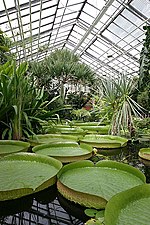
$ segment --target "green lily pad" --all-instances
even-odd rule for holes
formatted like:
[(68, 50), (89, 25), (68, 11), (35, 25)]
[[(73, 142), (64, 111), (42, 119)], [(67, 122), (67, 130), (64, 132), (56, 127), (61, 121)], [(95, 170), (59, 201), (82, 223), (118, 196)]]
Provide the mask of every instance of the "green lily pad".
[(128, 139), (122, 137), (110, 135), (84, 135), (86, 136), (80, 139), (80, 143), (84, 143), (92, 145), (92, 147), (99, 148), (118, 148), (125, 147), (127, 145)]
[(131, 188), (135, 186), (140, 185), (146, 182), (146, 178), (145, 178), (144, 174), (137, 169), (131, 166), (125, 164), (112, 161), (100, 161), (96, 164), (94, 164), (90, 161), (83, 161), (72, 163), (63, 167), (58, 175), (58, 179), (57, 186), (60, 193), (66, 198), (70, 200), (90, 208), (94, 208), (99, 209), (104, 208), (112, 196), (120, 192)]
[(47, 133), (50, 133), (48, 134), (53, 133), (58, 133), (72, 135), (78, 135), (82, 136), (86, 134), (87, 133), (84, 129), (78, 128), (65, 127), (61, 127), (55, 126), (57, 127), (51, 128), (48, 129), (47, 127)]
[(52, 185), (56, 182), (56, 176), (58, 172), (61, 168), (62, 166), (61, 162), (53, 158), (40, 155), (37, 155), (33, 153), (15, 153), (17, 154), (12, 154), (4, 157), (0, 159), (0, 172), (1, 170), (0, 177), (0, 201), (15, 199), (20, 197), (34, 193), (44, 189)]
[(150, 148), (141, 148), (138, 153), (138, 155), (142, 158), (146, 160), (150, 160)]
[(78, 126), (82, 127), (87, 126), (94, 126), (105, 125), (105, 120), (103, 124), (103, 122), (99, 123), (101, 122), (80, 122), (74, 121), (73, 125), (74, 123), (74, 126)]
[(105, 225), (127, 225), (125, 224), (132, 225), (149, 225), (150, 223), (150, 215), (149, 211), (150, 207), (150, 185), (148, 184), (143, 184), (117, 194), (111, 198), (106, 207), (105, 212)]
[(93, 126), (89, 125), (91, 126), (82, 126), (83, 131), (84, 130), (88, 130), (87, 131), (88, 134), (93, 133), (104, 134), (108, 134), (108, 132), (110, 128), (110, 126), (109, 125), (103, 126)]
[(29, 149), (30, 144), (31, 143), (19, 141), (13, 140), (0, 140), (0, 156), (3, 156), (9, 154), (18, 152), (23, 151), (27, 151), (28, 147)]
[(78, 137), (76, 136), (71, 135), (55, 134), (45, 134), (41, 135), (43, 134), (39, 135), (33, 136), (29, 139), (29, 141), (31, 144), (33, 146), (41, 144), (46, 144), (54, 142), (54, 143), (61, 142), (70, 142), (68, 141), (74, 142), (72, 141), (76, 142), (78, 141)]
[(78, 145), (78, 143), (71, 142), (67, 142), (65, 143), (61, 142), (62, 143), (41, 144), (43, 145), (36, 146), (32, 149), (36, 154), (40, 154), (50, 156), (55, 158), (59, 160), (64, 163), (69, 162), (86, 159), (90, 158), (92, 155), (92, 147), (88, 145), (84, 144)]

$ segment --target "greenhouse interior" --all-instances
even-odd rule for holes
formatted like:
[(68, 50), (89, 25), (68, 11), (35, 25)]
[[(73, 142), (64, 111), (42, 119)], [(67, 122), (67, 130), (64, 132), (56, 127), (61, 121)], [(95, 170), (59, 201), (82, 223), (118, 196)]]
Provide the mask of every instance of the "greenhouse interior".
[(150, 225), (150, 216), (149, 212), (150, 204), (150, 0), (10, 0), (0, 0), (0, 172), (0, 225), (122, 225)]

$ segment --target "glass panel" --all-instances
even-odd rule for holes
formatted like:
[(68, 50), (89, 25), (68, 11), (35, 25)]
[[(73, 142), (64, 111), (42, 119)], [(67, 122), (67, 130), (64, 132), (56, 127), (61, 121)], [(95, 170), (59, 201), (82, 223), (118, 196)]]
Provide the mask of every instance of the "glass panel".
[[(84, 10), (83, 8), (84, 12), (91, 13), (89, 12), (93, 12), (91, 14), (92, 17), (96, 17), (98, 14), (99, 12), (100, 11), (91, 5), (87, 4), (84, 6)], [(92, 3), (93, 5), (93, 2)]]
[(101, 54), (97, 54), (99, 53), (92, 50), (93, 49), (89, 49), (86, 51), (95, 57), (97, 57), (97, 59), (100, 55)]
[(107, 30), (106, 29), (103, 33), (103, 35), (111, 40), (113, 40), (114, 44), (115, 43), (119, 42), (120, 38), (114, 35), (114, 34)]
[(66, 9), (66, 14), (71, 13), (78, 12), (81, 8), (81, 4), (76, 4), (72, 5), (69, 6), (69, 4)]
[(150, 14), (149, 15), (150, 9), (150, 4), (149, 0), (135, 0), (133, 1), (132, 1), (131, 5), (141, 12), (142, 13), (149, 18)]
[(80, 16), (80, 20), (81, 19), (84, 21), (88, 21), (89, 24), (92, 24), (94, 20), (95, 19), (83, 11), (82, 12)]
[(75, 18), (77, 18), (75, 17), (79, 14), (77, 13), (69, 13), (71, 14), (64, 15), (62, 21), (71, 20), (69, 19)]
[(40, 32), (47, 31), (45, 30), (50, 30), (52, 26), (48, 24), (49, 25), (42, 26), (44, 27), (40, 27)]
[(44, 10), (42, 10), (42, 18), (48, 17), (53, 19), (54, 17), (53, 13), (54, 14), (55, 14), (56, 8), (54, 7), (50, 8), (48, 8)]
[(45, 24), (52, 24), (53, 20), (53, 17), (49, 17), (47, 18), (41, 19), (41, 26), (43, 26)]

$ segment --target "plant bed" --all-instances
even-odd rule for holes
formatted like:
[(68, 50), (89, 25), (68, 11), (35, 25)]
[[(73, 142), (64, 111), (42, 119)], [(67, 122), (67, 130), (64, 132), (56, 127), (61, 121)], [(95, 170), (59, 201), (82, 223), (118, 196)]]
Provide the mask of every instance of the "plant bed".
[(3, 156), (14, 153), (24, 151), (24, 152), (27, 151), (30, 146), (30, 143), (21, 141), (13, 140), (0, 140), (0, 156)]
[(93, 151), (92, 147), (86, 144), (83, 144), (79, 145), (78, 143), (70, 142), (60, 142), (58, 143), (44, 144), (37, 146), (33, 147), (32, 151), (36, 153), (36, 154), (40, 154), (50, 156), (55, 158), (59, 160), (63, 163), (66, 163), (81, 160), (90, 158), (92, 155), (92, 151)]
[(92, 134), (94, 135), (84, 135), (86, 136), (80, 139), (80, 143), (84, 143), (92, 145), (92, 147), (99, 148), (108, 148), (106, 149), (118, 148), (125, 147), (127, 145), (128, 139), (122, 137), (109, 135), (96, 135)]
[(58, 172), (61, 168), (62, 166), (61, 162), (53, 158), (40, 155), (37, 155), (33, 153), (15, 153), (17, 154), (12, 154), (4, 157), (0, 159), (0, 172), (1, 170), (0, 177), (0, 201), (10, 200), (15, 199), (43, 190), (52, 185), (56, 182), (56, 176)]
[(146, 179), (142, 172), (135, 168), (131, 166), (125, 164), (112, 161), (99, 161), (98, 163), (94, 164), (90, 161), (83, 160), (78, 162), (72, 163), (64, 166), (58, 174), (58, 178), (57, 185), (58, 190), (63, 196), (69, 200), (73, 201), (87, 207), (92, 208), (100, 209), (104, 208), (112, 196), (120, 192), (131, 188), (145, 183)]
[(150, 204), (150, 185), (148, 184), (143, 184), (117, 194), (110, 199), (106, 207), (105, 212), (105, 225), (121, 225), (126, 224), (135, 225), (149, 225), (150, 223), (150, 216), (149, 212)]

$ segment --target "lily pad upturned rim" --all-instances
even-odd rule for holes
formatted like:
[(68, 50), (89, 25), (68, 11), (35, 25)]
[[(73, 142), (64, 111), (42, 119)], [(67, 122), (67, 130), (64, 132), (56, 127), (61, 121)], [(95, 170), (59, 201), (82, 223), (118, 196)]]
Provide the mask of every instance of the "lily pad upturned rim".
[[(16, 153), (5, 156), (2, 158), (0, 158), (0, 163), (3, 162), (7, 162), (11, 163), (11, 161), (14, 162), (18, 163), (21, 162), (25, 162), (25, 161), (33, 163), (39, 163), (41, 168), (42, 164), (47, 164), (52, 166), (56, 168), (56, 169), (55, 173), (48, 178), (49, 179), (46, 178), (43, 182), (43, 178), (39, 183), (41, 183), (34, 189), (30, 187), (18, 188), (16, 187), (15, 189), (7, 190), (7, 187), (6, 190), (0, 191), (0, 201), (11, 200), (15, 199), (28, 195), (38, 192), (47, 188), (56, 183), (57, 174), (62, 167), (62, 163), (54, 158), (41, 155), (37, 155), (34, 153), (29, 153), (23, 152), (25, 153)], [(23, 183), (23, 173), (21, 182)], [(33, 170), (31, 172), (33, 175)], [(23, 184), (26, 186), (27, 186), (25, 183)]]
[[(69, 165), (65, 165), (59, 172), (57, 175), (58, 179), (57, 184), (58, 191), (66, 198), (77, 203), (90, 208), (95, 208), (100, 209), (105, 208), (106, 204), (109, 199), (102, 197), (102, 195), (96, 195), (91, 193), (91, 191), (87, 193), (87, 189), (86, 187), (86, 192), (83, 191), (83, 188), (78, 190), (73, 188), (68, 185), (67, 185), (61, 180), (61, 176), (66, 173), (69, 172), (70, 175), (71, 169), (75, 173), (76, 173), (75, 169), (82, 168), (102, 167), (107, 169), (120, 170), (130, 174), (137, 177), (137, 181), (141, 180), (138, 185), (139, 185), (146, 182), (146, 178), (142, 172), (135, 168), (129, 165), (122, 163), (117, 162), (110, 160), (99, 161), (99, 162), (95, 164), (92, 162), (88, 160), (84, 160), (78, 162), (70, 163)], [(97, 180), (93, 181), (97, 183)], [(66, 181), (66, 176), (65, 179)], [(92, 183), (92, 178), (91, 181)]]
[[(10, 146), (8, 150), (8, 152), (0, 152), (0, 156), (3, 156), (14, 153), (25, 151), (30, 147), (30, 143), (29, 142), (25, 142), (17, 140), (0, 140), (0, 146), (6, 146), (6, 145)], [(17, 149), (13, 151), (9, 151), (9, 150), (11, 146), (19, 146), (23, 147), (19, 150), (17, 150)]]
[[(87, 159), (91, 157), (93, 152), (93, 148), (89, 145), (85, 144), (84, 143), (79, 145), (77, 142), (56, 142), (58, 143), (51, 142), (53, 143), (45, 144), (38, 145), (32, 148), (32, 151), (36, 153), (37, 154), (41, 154), (42, 156), (42, 150), (47, 149), (49, 150), (49, 154), (45, 154), (48, 156), (53, 157), (61, 161), (62, 163), (71, 162)], [(58, 155), (56, 154), (55, 156), (54, 151), (52, 155), (50, 151), (52, 147), (53, 148), (56, 148), (56, 151), (58, 147), (59, 149), (60, 154), (61, 152), (61, 147), (67, 147), (69, 150), (70, 153), (73, 147), (78, 148), (81, 150), (84, 150), (85, 148), (86, 152), (83, 151), (83, 152), (79, 154), (79, 152), (75, 155), (66, 154), (65, 156), (64, 152), (61, 156), (61, 154)], [(68, 148), (72, 147), (71, 148), (71, 149)]]
[(138, 153), (138, 154), (142, 159), (149, 160), (150, 162), (150, 148), (141, 148)]
[(85, 135), (84, 137), (79, 139), (80, 143), (86, 143), (91, 145), (96, 148), (118, 148), (125, 147), (127, 145), (128, 139), (124, 138), (124, 137), (109, 135), (92, 134), (88, 134), (90, 135)]
[(146, 182), (146, 178), (144, 174), (141, 171), (134, 167), (127, 164), (111, 160), (102, 160), (98, 162), (95, 165), (92, 161), (88, 160), (82, 160), (78, 162), (74, 162), (66, 165), (62, 167), (62, 168), (57, 175), (57, 176), (59, 179), (61, 175), (67, 171), (71, 169), (86, 167), (92, 167), (94, 166), (99, 167), (116, 168), (114, 169), (125, 170), (123, 171), (127, 172), (131, 173), (139, 178), (144, 182)]
[[(119, 215), (122, 210), (123, 213), (124, 208), (129, 204), (137, 201), (143, 198), (146, 199), (148, 196), (150, 199), (150, 184), (142, 184), (144, 185), (140, 185), (127, 190), (119, 193), (113, 196), (108, 202), (105, 209), (105, 225), (116, 225), (118, 220)], [(146, 210), (142, 208), (141, 212), (137, 214), (136, 215), (136, 219), (138, 222), (139, 220), (141, 225), (149, 225), (149, 221), (148, 224), (142, 223), (143, 220), (142, 211)], [(129, 219), (131, 225), (131, 219), (128, 214)], [(132, 213), (131, 208), (129, 213), (131, 212), (131, 216), (132, 218)], [(148, 209), (147, 213), (149, 214), (149, 207), (147, 207)], [(133, 221), (133, 225), (135, 225), (135, 221)], [(146, 201), (145, 199), (145, 203), (146, 205)]]

